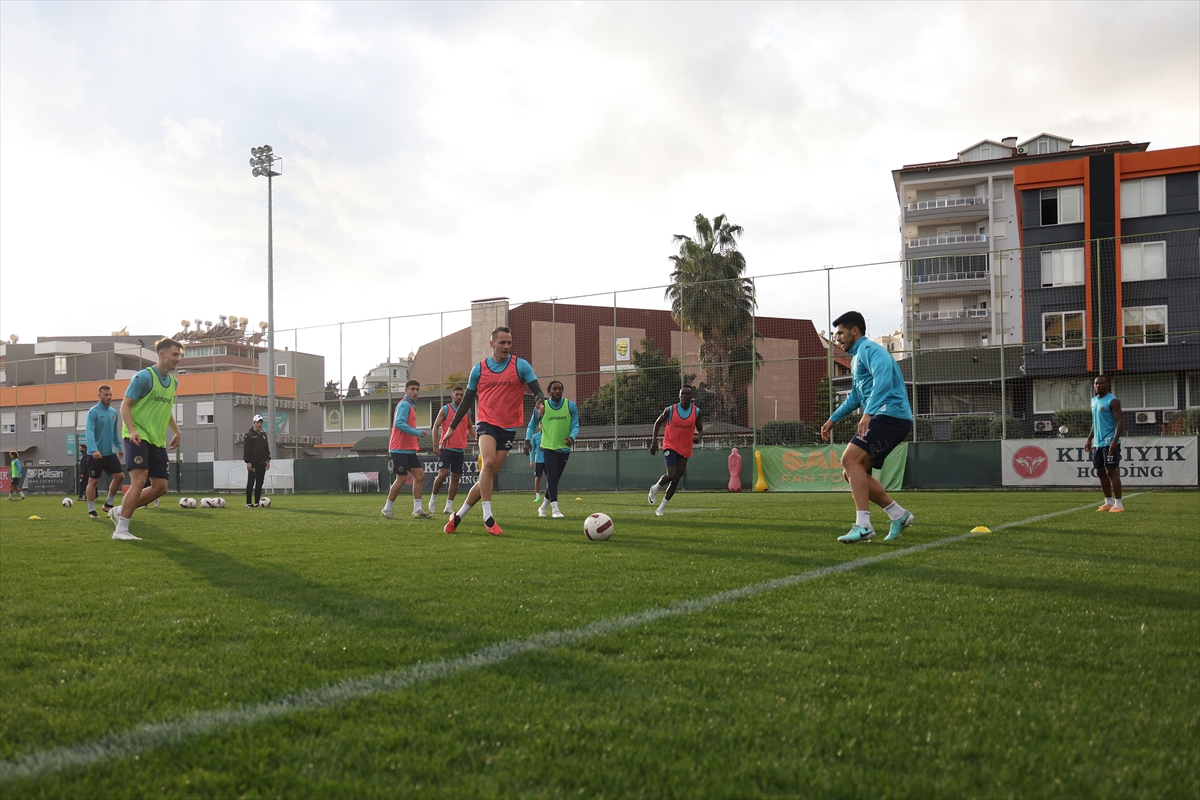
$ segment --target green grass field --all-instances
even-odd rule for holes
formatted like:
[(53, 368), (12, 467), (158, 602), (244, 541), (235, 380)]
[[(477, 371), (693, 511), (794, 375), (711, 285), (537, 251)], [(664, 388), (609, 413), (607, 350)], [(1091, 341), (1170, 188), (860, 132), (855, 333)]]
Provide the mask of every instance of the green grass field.
[[(592, 494), (564, 499), (567, 520), (537, 519), (528, 493), (496, 498), (503, 537), (485, 535), (478, 508), (453, 537), (442, 534), (439, 520), (382, 519), (378, 496), (280, 496), (273, 508), (178, 509), (175, 495), (134, 517), (132, 529), (144, 542), (114, 542), (111, 524), (47, 497), (0, 503), (0, 791), (6, 797), (236, 796), (241, 797), (543, 796), (1200, 797), (1200, 493), (1150, 492), (1128, 498), (1124, 516), (1081, 510), (939, 544), (982, 524), (993, 528), (1079, 507), (1097, 493), (908, 493), (897, 498), (917, 515), (917, 524), (896, 543), (836, 544), (853, 519), (848, 495), (679, 494), (666, 518), (655, 518), (643, 495)], [(616, 520), (612, 541), (588, 543), (580, 523), (591, 511), (606, 511)], [(736, 593), (744, 587), (808, 573), (805, 579)]]

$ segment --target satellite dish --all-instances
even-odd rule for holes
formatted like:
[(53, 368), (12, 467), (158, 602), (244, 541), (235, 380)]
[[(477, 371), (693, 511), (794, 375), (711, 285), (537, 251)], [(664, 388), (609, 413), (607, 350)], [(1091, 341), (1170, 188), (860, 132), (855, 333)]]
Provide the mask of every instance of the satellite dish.
[(226, 315), (220, 315), (219, 318), (220, 324), (223, 328), (226, 324), (227, 319)]
[(249, 321), (245, 316), (239, 318), (239, 323), (242, 328), (246, 327)]
[(191, 324), (190, 320), (185, 319), (181, 321), (181, 325), (185, 332), (187, 331)]
[(203, 321), (199, 318), (194, 319), (194, 323), (198, 328), (201, 326), (202, 322)]
[(19, 336), (15, 334), (10, 334), (9, 339), (12, 344), (16, 344), (19, 340)]
[(212, 322), (208, 320), (205, 320), (204, 323), (207, 328), (211, 329), (212, 327)]
[(261, 329), (265, 331), (268, 327), (268, 322), (264, 321), (260, 321), (259, 326)]

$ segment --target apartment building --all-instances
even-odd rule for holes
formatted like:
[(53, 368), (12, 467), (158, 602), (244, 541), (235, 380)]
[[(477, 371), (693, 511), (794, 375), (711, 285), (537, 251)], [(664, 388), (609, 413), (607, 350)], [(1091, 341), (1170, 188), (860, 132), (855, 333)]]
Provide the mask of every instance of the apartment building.
[(907, 264), (903, 282), (903, 301), (906, 307), (904, 340), (923, 350), (968, 347), (1002, 343), (1019, 343), (1028, 338), (1022, 314), (1018, 208), (1013, 186), (1014, 167), (1083, 159), (1092, 154), (1135, 153), (1147, 150), (1148, 143), (1121, 142), (1076, 146), (1071, 139), (1043, 132), (1022, 142), (1016, 137), (982, 140), (959, 152), (955, 159), (907, 165), (892, 172), (900, 209), (901, 259)]

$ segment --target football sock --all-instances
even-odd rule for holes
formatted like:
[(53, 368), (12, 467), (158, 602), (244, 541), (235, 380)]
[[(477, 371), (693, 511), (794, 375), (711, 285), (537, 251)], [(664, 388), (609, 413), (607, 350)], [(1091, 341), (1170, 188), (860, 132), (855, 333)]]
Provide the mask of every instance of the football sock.
[(543, 500), (540, 506), (539, 510), (544, 511), (549, 507), (551, 501), (547, 500)]
[(559, 503), (556, 501), (552, 501), (551, 505), (554, 511), (560, 511), (559, 507)]
[(541, 500), (541, 496), (540, 492), (535, 492), (534, 498), (536, 502)]
[(95, 512), (95, 502), (93, 501), (88, 501), (87, 504), (89, 512)]
[(658, 510), (662, 511), (666, 509), (669, 501), (667, 498), (664, 498), (659, 505)]
[(392, 511), (393, 507), (393, 500), (387, 500), (384, 507), (384, 511)]
[(460, 508), (456, 515), (460, 520), (464, 518), (473, 506), (469, 502), (465, 501)]
[(856, 516), (856, 524), (867, 529), (872, 529), (869, 510), (867, 511), (857, 511)]
[(890, 520), (895, 521), (903, 519), (907, 511), (894, 500), (891, 504), (883, 509), (888, 516)]
[(491, 501), (482, 501), (482, 509), (485, 520), (494, 518), (493, 517), (491, 505), (492, 506)]
[(1112, 497), (1106, 496), (1103, 505), (1111, 507), (1114, 503), (1114, 499)]
[(413, 503), (414, 509), (413, 507), (414, 513), (422, 511), (422, 499), (414, 499)]
[(1113, 506), (1116, 508), (1123, 508), (1123, 499), (1115, 499), (1113, 502)]
[(429, 508), (432, 510), (436, 509), (437, 505), (437, 495), (438, 494), (434, 493), (430, 495), (429, 504)]
[(128, 532), (129, 527), (130, 519), (122, 516), (118, 516), (118, 520), (116, 530), (119, 532)]
[(106, 497), (105, 505), (111, 506), (114, 505), (114, 495), (110, 494)]

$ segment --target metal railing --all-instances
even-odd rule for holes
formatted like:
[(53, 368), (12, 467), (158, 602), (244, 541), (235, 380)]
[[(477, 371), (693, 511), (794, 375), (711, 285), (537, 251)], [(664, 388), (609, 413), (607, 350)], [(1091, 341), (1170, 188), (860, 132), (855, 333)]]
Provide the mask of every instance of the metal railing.
[(941, 198), (934, 200), (919, 201), (907, 204), (906, 210), (911, 211), (964, 206), (975, 206), (986, 205), (988, 202), (988, 198), (979, 196), (968, 196), (970, 197), (947, 198)]
[(917, 284), (925, 283), (949, 281), (961, 281), (987, 279), (990, 275), (990, 271), (984, 270), (985, 271), (943, 273), (939, 273), (913, 276), (913, 282)]
[(985, 243), (989, 240), (987, 234), (955, 234), (953, 235), (941, 235), (933, 237), (926, 237), (911, 239), (906, 239), (907, 246), (913, 248), (954, 244), (977, 243)]
[(968, 319), (986, 319), (990, 317), (991, 313), (990, 309), (964, 309), (960, 310), (947, 310), (939, 311), (919, 312), (914, 315), (916, 320), (945, 320)]

